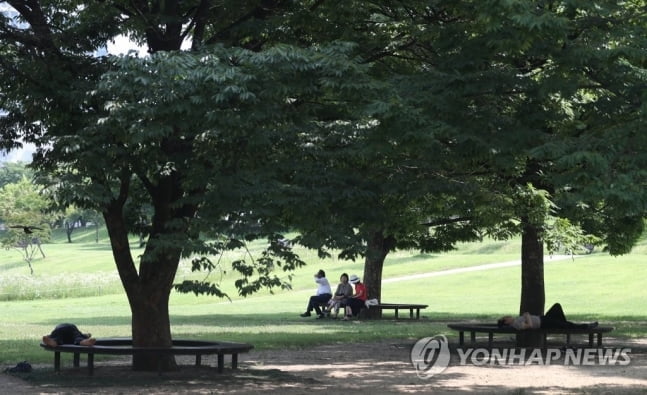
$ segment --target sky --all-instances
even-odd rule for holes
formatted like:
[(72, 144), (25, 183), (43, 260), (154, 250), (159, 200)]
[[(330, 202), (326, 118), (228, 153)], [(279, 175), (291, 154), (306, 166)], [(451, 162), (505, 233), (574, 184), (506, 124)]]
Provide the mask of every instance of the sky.
[(32, 144), (23, 144), (23, 148), (15, 150), (13, 150), (8, 153), (0, 152), (0, 163), (7, 162), (22, 162), (29, 163), (32, 159), (32, 155), (35, 151), (35, 146)]

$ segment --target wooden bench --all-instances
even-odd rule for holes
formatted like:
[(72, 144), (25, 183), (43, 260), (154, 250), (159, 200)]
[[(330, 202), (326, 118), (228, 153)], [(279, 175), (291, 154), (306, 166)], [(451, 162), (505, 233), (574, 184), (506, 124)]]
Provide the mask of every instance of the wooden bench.
[(399, 317), (399, 310), (409, 310), (409, 318), (412, 319), (414, 318), (414, 310), (416, 311), (415, 319), (420, 319), (420, 310), (428, 307), (428, 305), (418, 304), (413, 304), (391, 303), (378, 303), (380, 304), (370, 306), (369, 309), (377, 308), (383, 310), (395, 310), (395, 318), (398, 319)]
[(94, 346), (83, 346), (67, 344), (54, 347), (41, 343), (40, 346), (49, 351), (54, 351), (54, 368), (56, 372), (60, 372), (60, 353), (74, 353), (73, 361), (74, 367), (79, 367), (80, 354), (87, 354), (88, 375), (93, 375), (94, 369), (94, 354), (119, 355), (132, 355), (136, 353), (143, 353), (163, 355), (169, 354), (176, 355), (195, 355), (195, 366), (201, 365), (202, 355), (210, 355), (217, 354), (217, 368), (220, 374), (224, 369), (224, 355), (231, 355), (232, 369), (237, 369), (238, 354), (250, 351), (254, 346), (244, 343), (216, 342), (193, 340), (173, 340), (173, 346), (169, 348), (155, 348), (133, 347), (131, 338), (107, 338), (98, 340)]
[(597, 347), (602, 347), (602, 334), (610, 332), (615, 328), (609, 327), (598, 326), (594, 328), (566, 328), (544, 329), (532, 329), (520, 330), (510, 327), (500, 327), (496, 324), (449, 324), (448, 327), (459, 332), (459, 345), (464, 346), (464, 333), (469, 331), (470, 335), (471, 343), (475, 343), (476, 337), (476, 333), (488, 333), (488, 347), (492, 349), (493, 336), (495, 333), (500, 334), (516, 334), (524, 332), (533, 332), (542, 334), (542, 347), (546, 348), (547, 335), (552, 334), (566, 334), (566, 346), (570, 345), (571, 335), (576, 334), (583, 334), (589, 336), (589, 346), (594, 347), (594, 338), (597, 334)]

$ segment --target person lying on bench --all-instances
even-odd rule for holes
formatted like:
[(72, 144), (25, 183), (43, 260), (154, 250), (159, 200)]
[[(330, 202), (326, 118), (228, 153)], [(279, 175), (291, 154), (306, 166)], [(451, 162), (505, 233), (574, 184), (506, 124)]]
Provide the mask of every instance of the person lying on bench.
[(512, 327), (518, 330), (533, 329), (588, 329), (598, 327), (598, 322), (578, 324), (571, 322), (567, 320), (560, 304), (556, 302), (546, 313), (545, 315), (540, 316), (532, 315), (527, 312), (523, 313), (523, 315), (517, 317), (505, 316), (498, 320), (497, 323), (499, 327)]
[(84, 334), (73, 324), (64, 323), (56, 326), (54, 330), (49, 335), (43, 336), (42, 341), (45, 344), (51, 347), (55, 347), (59, 345), (67, 344), (71, 344), (85, 346), (92, 346), (96, 343), (96, 339), (92, 338), (90, 333)]

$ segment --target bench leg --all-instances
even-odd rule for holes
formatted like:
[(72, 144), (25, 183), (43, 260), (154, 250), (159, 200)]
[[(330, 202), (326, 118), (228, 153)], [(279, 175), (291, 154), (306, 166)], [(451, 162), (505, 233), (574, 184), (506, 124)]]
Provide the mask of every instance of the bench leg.
[(473, 331), (470, 332), (470, 337), (472, 345), (476, 341), (475, 339), (476, 335), (475, 337), (475, 332)]
[(222, 373), (224, 368), (224, 354), (218, 354), (217, 357), (217, 368), (219, 373)]
[(54, 368), (55, 372), (60, 372), (60, 352), (56, 351), (54, 353)]
[(201, 364), (201, 354), (196, 354), (195, 364), (196, 366), (200, 366)]
[(601, 332), (597, 334), (597, 346), (600, 347), (602, 346), (602, 334)]
[(89, 353), (88, 355), (87, 353), (88, 374), (91, 376), (93, 375), (94, 369), (94, 355), (93, 353)]
[(488, 334), (488, 347), (491, 351), (492, 348), (493, 338), (493, 334), (494, 333), (490, 332)]
[(459, 331), (459, 345), (462, 346), (464, 345), (464, 331)]
[(77, 368), (80, 366), (80, 352), (79, 354), (78, 352), (73, 354), (73, 365), (76, 369)]
[(416, 319), (419, 319), (420, 317), (420, 309), (418, 309), (420, 308), (416, 309)]
[(571, 340), (571, 334), (566, 334), (566, 345), (569, 346), (570, 346)]
[(410, 311), (410, 319), (413, 319), (413, 308), (411, 308)]
[(592, 347), (594, 343), (594, 335), (593, 333), (589, 333), (589, 346)]
[(398, 308), (395, 308), (395, 318), (398, 319)]
[(232, 370), (236, 370), (238, 367), (238, 354), (236, 353), (232, 353), (232, 358), (231, 356), (232, 364)]

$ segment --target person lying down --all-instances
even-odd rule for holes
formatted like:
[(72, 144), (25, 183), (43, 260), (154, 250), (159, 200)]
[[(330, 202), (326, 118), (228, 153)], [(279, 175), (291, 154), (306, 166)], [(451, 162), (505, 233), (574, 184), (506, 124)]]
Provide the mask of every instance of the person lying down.
[(54, 330), (49, 335), (45, 335), (42, 339), (43, 343), (51, 347), (55, 347), (59, 345), (68, 344), (87, 346), (92, 346), (96, 343), (96, 339), (91, 337), (91, 333), (83, 334), (74, 324), (64, 323), (56, 326)]
[(518, 330), (533, 329), (588, 329), (598, 327), (598, 322), (586, 323), (577, 324), (567, 320), (560, 304), (556, 303), (543, 315), (539, 316), (530, 314), (526, 311), (521, 315), (516, 317), (510, 316), (504, 316), (497, 321), (498, 327), (511, 327)]

